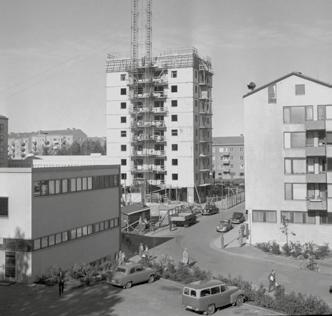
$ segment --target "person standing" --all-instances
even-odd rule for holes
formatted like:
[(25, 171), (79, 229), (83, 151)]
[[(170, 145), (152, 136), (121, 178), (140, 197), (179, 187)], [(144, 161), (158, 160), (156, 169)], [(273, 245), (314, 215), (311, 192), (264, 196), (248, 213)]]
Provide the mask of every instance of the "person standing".
[(64, 274), (62, 270), (60, 268), (58, 280), (59, 290), (59, 296), (61, 297), (63, 295), (64, 289), (64, 285), (65, 281), (64, 278)]
[(271, 273), (269, 275), (269, 292), (270, 292), (275, 289), (276, 279), (276, 275), (274, 270), (272, 269)]
[(188, 265), (189, 263), (189, 254), (187, 250), (187, 248), (186, 248), (183, 250), (182, 259), (183, 264)]

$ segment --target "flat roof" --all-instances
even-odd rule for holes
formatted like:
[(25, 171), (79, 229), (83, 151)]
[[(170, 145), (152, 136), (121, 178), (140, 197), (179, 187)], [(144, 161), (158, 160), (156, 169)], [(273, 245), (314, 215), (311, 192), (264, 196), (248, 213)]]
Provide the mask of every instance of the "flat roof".
[(324, 82), (319, 80), (305, 75), (300, 72), (291, 72), (277, 79), (259, 87), (255, 89), (244, 95), (243, 94), (243, 98), (245, 98), (263, 89), (267, 88), (267, 87), (283, 80), (291, 76), (296, 76), (300, 78), (308, 80), (327, 87), (332, 88), (332, 84)]
[(140, 203), (136, 203), (134, 204), (121, 207), (121, 212), (124, 214), (129, 215), (140, 212), (149, 210), (151, 209), (147, 206)]

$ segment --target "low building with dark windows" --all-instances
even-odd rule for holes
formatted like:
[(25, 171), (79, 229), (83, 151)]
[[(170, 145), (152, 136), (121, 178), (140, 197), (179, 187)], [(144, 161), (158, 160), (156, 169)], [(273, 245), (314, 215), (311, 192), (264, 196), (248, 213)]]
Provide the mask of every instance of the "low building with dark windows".
[(35, 159), (16, 161), (9, 161), (7, 167), (0, 168), (0, 279), (23, 281), (29, 281), (42, 274), (51, 266), (56, 266), (65, 269), (76, 263), (87, 263), (97, 261), (109, 256), (113, 256), (120, 250), (120, 193), (120, 167), (116, 165), (110, 165), (106, 163), (105, 157), (86, 157), (82, 160), (71, 158), (65, 163), (59, 160), (52, 163), (51, 157), (44, 159)]

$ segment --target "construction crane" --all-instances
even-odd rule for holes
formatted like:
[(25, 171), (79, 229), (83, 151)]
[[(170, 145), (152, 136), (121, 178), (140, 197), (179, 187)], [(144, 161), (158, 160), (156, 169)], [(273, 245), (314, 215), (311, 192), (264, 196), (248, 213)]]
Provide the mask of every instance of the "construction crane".
[[(143, 100), (143, 105), (145, 109), (152, 109), (153, 99), (152, 101), (153, 86), (151, 85), (153, 76), (152, 63), (152, 0), (131, 0), (131, 60), (132, 92), (134, 96), (142, 92), (146, 96)], [(152, 133), (150, 129), (144, 127), (143, 132), (143, 152), (145, 156), (143, 160), (143, 166), (151, 166), (146, 162), (149, 162), (149, 139)], [(145, 201), (145, 195), (147, 192), (147, 181), (151, 179), (151, 173), (147, 170), (143, 170), (143, 178), (141, 184), (142, 200)], [(138, 80), (139, 76), (143, 75), (137, 70), (142, 66), (144, 67), (144, 85), (135, 84)], [(149, 112), (144, 112), (143, 117), (144, 122), (151, 121), (153, 115)], [(135, 102), (133, 97), (133, 106), (136, 107), (138, 102)], [(136, 121), (139, 115), (137, 112)]]

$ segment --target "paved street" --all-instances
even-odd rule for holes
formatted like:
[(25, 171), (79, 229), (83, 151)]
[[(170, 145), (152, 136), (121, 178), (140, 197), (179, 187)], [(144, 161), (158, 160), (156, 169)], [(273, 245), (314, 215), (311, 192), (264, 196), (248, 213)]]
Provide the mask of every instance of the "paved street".
[(216, 231), (216, 226), (220, 218), (226, 218), (230, 216), (233, 211), (244, 210), (244, 204), (241, 204), (231, 209), (215, 215), (203, 217), (199, 217), (199, 223), (187, 228), (178, 228), (170, 233), (167, 229), (156, 234), (166, 236), (174, 236), (175, 238), (151, 250), (154, 255), (167, 254), (177, 260), (181, 259), (183, 249), (187, 248), (192, 260), (197, 261), (200, 267), (211, 271), (216, 274), (239, 276), (256, 284), (262, 284), (266, 286), (268, 285), (267, 277), (272, 268), (277, 271), (277, 279), (280, 284), (284, 285), (287, 291), (292, 291), (319, 296), (332, 306), (332, 296), (329, 292), (329, 286), (332, 285), (332, 274), (324, 273), (318, 273), (300, 269), (287, 258), (277, 257), (270, 255), (270, 260), (266, 259), (266, 255), (254, 248), (248, 247), (239, 248), (238, 243), (236, 239), (238, 235), (238, 226), (229, 232), (225, 234), (225, 244), (229, 246), (224, 250), (220, 250), (218, 239), (220, 236)]
[[(181, 303), (181, 292), (182, 286), (175, 282), (161, 279), (152, 284), (144, 284), (136, 286), (128, 290), (123, 290), (104, 283), (89, 287), (80, 288), (75, 290), (67, 291), (62, 299), (57, 296), (57, 287), (34, 286), (30, 287), (23, 285), (0, 286), (0, 316), (37, 316), (41, 315), (54, 316), (81, 316), (85, 315), (94, 316), (110, 315), (117, 316), (168, 316), (172, 315), (183, 316), (194, 316), (200, 314), (185, 310)], [(235, 307), (231, 306), (218, 311), (216, 315), (230, 316), (235, 315), (243, 316), (248, 315), (252, 316), (275, 315), (279, 315), (268, 310), (253, 306), (248, 304), (245, 304), (240, 307)]]

